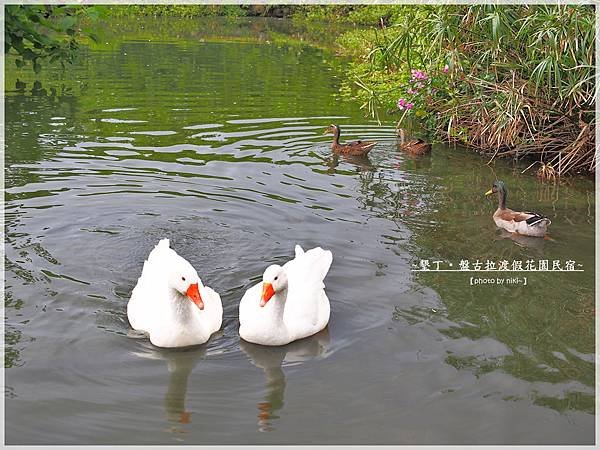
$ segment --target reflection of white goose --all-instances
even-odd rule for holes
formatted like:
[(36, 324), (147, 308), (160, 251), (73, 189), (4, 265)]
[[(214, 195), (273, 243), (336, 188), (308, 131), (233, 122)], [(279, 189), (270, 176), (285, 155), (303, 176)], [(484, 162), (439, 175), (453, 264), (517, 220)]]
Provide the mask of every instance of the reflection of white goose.
[(283, 362), (290, 363), (299, 363), (320, 357), (324, 354), (329, 343), (329, 334), (327, 328), (310, 337), (296, 341), (284, 346), (261, 346), (240, 340), (240, 349), (248, 356), (251, 363), (264, 371), (266, 378), (266, 393), (263, 401), (257, 404), (258, 412), (257, 418), (260, 431), (272, 431), (271, 420), (279, 418), (275, 413), (283, 408), (286, 379), (282, 367)]
[(264, 345), (282, 345), (314, 334), (322, 330), (328, 324), (330, 313), (329, 301), (325, 293), (323, 281), (332, 263), (332, 253), (319, 247), (304, 252), (300, 245), (295, 246), (295, 258), (283, 266), (271, 265), (265, 270), (262, 283), (258, 283), (245, 293), (239, 305), (240, 335), (246, 341)]
[(191, 264), (170, 248), (168, 239), (162, 239), (151, 252), (144, 264), (142, 272), (134, 289), (127, 306), (127, 313), (130, 324), (134, 329), (148, 332), (151, 343), (159, 347), (180, 347), (201, 344), (207, 341), (212, 334), (220, 329), (222, 321), (222, 304), (219, 294), (210, 288), (203, 285), (196, 271)]
[(138, 352), (134, 352), (135, 355), (149, 359), (162, 360), (166, 362), (169, 373), (169, 384), (165, 396), (165, 408), (168, 421), (174, 423), (181, 423), (183, 424), (191, 422), (191, 413), (185, 409), (185, 402), (189, 375), (196, 366), (200, 360), (204, 358), (206, 351), (206, 346), (197, 347), (178, 350), (167, 350), (152, 348), (148, 348), (147, 351)]

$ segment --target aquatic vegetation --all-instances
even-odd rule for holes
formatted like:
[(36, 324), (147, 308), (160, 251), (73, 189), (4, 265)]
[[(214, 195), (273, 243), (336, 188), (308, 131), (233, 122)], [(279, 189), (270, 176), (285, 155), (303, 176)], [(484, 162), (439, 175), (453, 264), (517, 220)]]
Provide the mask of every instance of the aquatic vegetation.
[(556, 175), (556, 171), (552, 165), (548, 163), (548, 164), (541, 162), (539, 167), (536, 173), (536, 176), (541, 179), (555, 181), (557, 176)]
[[(533, 158), (552, 165), (557, 175), (595, 171), (594, 146), (594, 8), (589, 5), (552, 6), (548, 5), (521, 6), (517, 5), (422, 5), (418, 6), (397, 6), (399, 20), (368, 32), (354, 31), (339, 40), (340, 45), (348, 47), (348, 54), (358, 55), (342, 93), (357, 97), (372, 117), (379, 118), (379, 109), (402, 111), (401, 123), (409, 113), (421, 120), (424, 126), (445, 140), (459, 142), (491, 157)], [(399, 104), (399, 98), (414, 104), (411, 109)]]

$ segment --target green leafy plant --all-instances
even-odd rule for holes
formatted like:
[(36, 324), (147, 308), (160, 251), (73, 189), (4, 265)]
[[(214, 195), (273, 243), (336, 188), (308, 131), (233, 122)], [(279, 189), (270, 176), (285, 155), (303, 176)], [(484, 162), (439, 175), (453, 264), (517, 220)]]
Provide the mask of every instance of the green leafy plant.
[(92, 23), (103, 14), (104, 8), (100, 6), (92, 6), (86, 7), (75, 5), (54, 6), (44, 5), (5, 5), (5, 54), (15, 54), (14, 62), (18, 68), (30, 65), (37, 74), (42, 69), (42, 61), (47, 60), (51, 63), (60, 62), (64, 68), (65, 63), (71, 63), (75, 58), (81, 39), (89, 38), (96, 41), (97, 37), (90, 25), (84, 23)]

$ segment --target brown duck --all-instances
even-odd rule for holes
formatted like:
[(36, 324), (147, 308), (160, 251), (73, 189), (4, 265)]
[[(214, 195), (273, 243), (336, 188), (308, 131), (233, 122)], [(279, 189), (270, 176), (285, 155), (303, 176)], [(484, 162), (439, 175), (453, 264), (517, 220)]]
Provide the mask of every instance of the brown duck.
[(323, 134), (333, 133), (334, 137), (331, 147), (334, 153), (357, 156), (367, 155), (372, 148), (378, 143), (374, 141), (355, 141), (342, 144), (339, 143), (340, 131), (340, 126), (332, 124), (327, 128)]
[(412, 139), (408, 141), (405, 141), (404, 129), (400, 128), (398, 132), (400, 139), (399, 145), (400, 149), (414, 155), (423, 155), (431, 151), (431, 144), (428, 143), (421, 139)]
[(507, 188), (504, 181), (496, 180), (490, 190), (485, 193), (486, 196), (497, 194), (498, 200), (498, 208), (493, 215), (493, 219), (497, 226), (512, 233), (517, 233), (524, 236), (543, 237), (546, 235), (547, 229), (551, 222), (551, 220), (541, 214), (533, 212), (522, 212), (514, 211), (506, 207)]

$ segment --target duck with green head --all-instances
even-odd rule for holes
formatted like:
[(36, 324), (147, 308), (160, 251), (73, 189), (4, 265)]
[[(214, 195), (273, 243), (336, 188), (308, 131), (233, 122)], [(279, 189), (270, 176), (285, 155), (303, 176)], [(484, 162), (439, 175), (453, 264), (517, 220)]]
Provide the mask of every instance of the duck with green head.
[(498, 180), (493, 183), (492, 188), (484, 194), (487, 196), (497, 193), (498, 201), (498, 208), (493, 215), (494, 221), (498, 227), (513, 233), (517, 233), (521, 235), (537, 237), (544, 237), (551, 222), (548, 218), (538, 213), (532, 212), (520, 212), (514, 211), (506, 207), (507, 188), (503, 181)]

